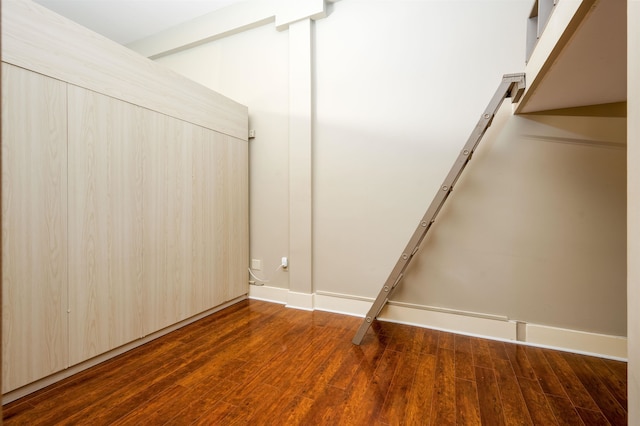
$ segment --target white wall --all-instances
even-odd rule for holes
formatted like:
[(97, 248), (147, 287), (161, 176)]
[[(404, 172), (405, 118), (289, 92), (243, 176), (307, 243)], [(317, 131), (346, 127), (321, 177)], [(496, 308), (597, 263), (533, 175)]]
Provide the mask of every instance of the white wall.
[[(328, 16), (313, 22), (313, 220), (313, 292), (319, 297), (342, 295), (352, 302), (371, 300), (377, 293), (504, 74), (523, 71), (526, 22), (531, 6), (531, 0), (415, 1), (339, 0), (326, 9)], [(424, 306), (479, 313), (551, 326), (624, 337), (625, 333), (625, 118), (615, 117), (512, 116), (507, 105), (494, 123), (439, 219), (395, 299)], [(289, 255), (289, 147), (289, 121), (288, 30), (280, 32), (269, 22), (157, 60), (249, 106), (251, 124), (258, 136), (250, 144), (251, 180), (251, 258), (260, 259), (271, 286), (286, 290), (295, 286), (282, 271), (275, 272), (281, 257)]]

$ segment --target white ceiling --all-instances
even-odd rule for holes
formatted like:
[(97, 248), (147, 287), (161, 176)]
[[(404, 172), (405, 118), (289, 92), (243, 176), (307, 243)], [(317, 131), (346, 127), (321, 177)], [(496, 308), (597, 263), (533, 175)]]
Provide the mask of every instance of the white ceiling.
[(171, 27), (226, 6), (247, 0), (33, 0), (36, 2), (90, 29), (124, 45), (157, 33)]

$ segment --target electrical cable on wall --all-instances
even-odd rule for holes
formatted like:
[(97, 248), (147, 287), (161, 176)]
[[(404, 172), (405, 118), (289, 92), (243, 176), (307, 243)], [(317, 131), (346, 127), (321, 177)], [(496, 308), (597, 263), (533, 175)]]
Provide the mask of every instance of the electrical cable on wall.
[[(249, 280), (249, 284), (252, 285), (261, 286), (271, 281), (268, 278), (266, 279), (259, 278), (259, 277), (255, 275), (251, 268), (248, 268), (249, 273), (251, 277), (252, 277), (256, 280), (254, 281)], [(281, 263), (274, 271), (273, 273), (275, 273), (284, 267)]]

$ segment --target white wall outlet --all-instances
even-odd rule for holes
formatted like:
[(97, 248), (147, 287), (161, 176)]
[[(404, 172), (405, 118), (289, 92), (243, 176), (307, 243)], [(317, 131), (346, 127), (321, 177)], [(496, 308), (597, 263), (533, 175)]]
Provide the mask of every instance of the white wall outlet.
[(281, 264), (283, 268), (284, 269), (288, 268), (288, 258), (286, 257), (282, 257), (281, 262)]
[(261, 260), (257, 259), (252, 259), (251, 262), (251, 269), (258, 271), (262, 270), (261, 269)]

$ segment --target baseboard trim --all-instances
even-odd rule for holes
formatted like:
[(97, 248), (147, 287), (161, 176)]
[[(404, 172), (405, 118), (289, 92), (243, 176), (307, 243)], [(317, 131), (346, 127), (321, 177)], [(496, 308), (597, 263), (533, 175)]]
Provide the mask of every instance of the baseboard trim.
[(249, 285), (249, 298), (252, 299), (265, 301), (269, 302), (282, 304), (286, 305), (288, 296), (289, 290), (285, 288), (274, 287), (261, 285)]
[[(504, 316), (393, 302), (389, 302), (378, 317), (379, 320), (435, 329), (455, 333), (571, 352), (624, 361), (627, 359), (627, 337), (622, 337), (553, 327), (511, 320)], [(329, 292), (317, 292), (313, 294), (290, 293), (287, 289), (263, 286), (250, 286), (249, 298), (284, 304), (288, 307), (311, 310), (319, 310), (360, 317), (364, 317), (374, 299)], [(302, 302), (291, 303), (290, 299), (304, 301), (304, 307), (296, 306)]]
[(314, 308), (318, 310), (365, 318), (364, 317), (365, 315), (370, 308), (372, 303), (370, 300), (340, 296), (324, 293), (316, 293), (314, 301), (315, 301)]
[(305, 310), (314, 311), (314, 294), (303, 293), (288, 291), (286, 307), (291, 308)]
[(427, 309), (419, 309), (412, 307), (393, 304), (387, 304), (379, 316), (378, 320), (430, 328), (445, 331), (468, 335), (501, 340), (516, 341), (516, 322), (503, 319), (495, 319), (469, 315), (460, 313), (444, 312)]
[(534, 324), (527, 324), (526, 331), (526, 342), (538, 346), (568, 350), (572, 352), (588, 355), (600, 356), (623, 361), (627, 361), (627, 338), (625, 337), (586, 332), (576, 330), (559, 328)]
[(287, 307), (290, 308), (306, 310), (314, 310), (314, 301), (315, 295), (306, 293), (292, 292), (285, 288), (257, 285), (251, 285), (249, 289), (249, 293), (248, 297), (251, 299), (265, 301), (274, 303), (283, 304)]
[(2, 395), (2, 405), (12, 402), (27, 395), (49, 386), (108, 360), (138, 347), (187, 325), (204, 318), (243, 300), (247, 299), (247, 294), (239, 297), (165, 328), (105, 353), (99, 355), (83, 362), (69, 367), (61, 371), (6, 393)]

